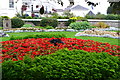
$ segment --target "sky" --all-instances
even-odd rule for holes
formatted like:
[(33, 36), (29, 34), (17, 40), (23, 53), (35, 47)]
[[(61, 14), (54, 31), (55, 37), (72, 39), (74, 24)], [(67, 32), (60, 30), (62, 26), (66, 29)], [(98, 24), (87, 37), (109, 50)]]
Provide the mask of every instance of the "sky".
[[(92, 11), (96, 14), (99, 12), (103, 14), (106, 14), (107, 13), (107, 9), (109, 6), (109, 2), (106, 1), (108, 0), (87, 0), (95, 3), (99, 2), (97, 3), (101, 3), (92, 9), (90, 5), (89, 7), (84, 0), (74, 0), (76, 5), (78, 4), (90, 9)], [(67, 7), (69, 5), (69, 1), (67, 0), (61, 0), (65, 3), (64, 4), (63, 8)], [(59, 7), (58, 5), (57, 8)]]

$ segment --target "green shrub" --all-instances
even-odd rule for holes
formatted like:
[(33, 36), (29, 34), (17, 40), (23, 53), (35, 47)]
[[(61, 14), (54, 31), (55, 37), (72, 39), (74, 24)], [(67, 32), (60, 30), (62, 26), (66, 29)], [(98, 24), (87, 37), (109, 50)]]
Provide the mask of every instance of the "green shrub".
[(65, 26), (68, 26), (72, 23), (76, 21), (76, 19), (69, 19), (65, 24)]
[(11, 19), (12, 27), (13, 28), (19, 28), (23, 26), (24, 25), (24, 21), (19, 18), (13, 18)]
[(52, 34), (54, 33), (50, 34), (46, 33), (44, 34), (39, 34), (33, 35), (29, 35), (22, 37), (13, 37), (15, 36), (10, 37), (10, 41), (11, 40), (23, 39), (34, 38), (50, 38), (54, 37), (55, 38), (59, 38), (66, 37), (66, 35), (62, 34)]
[(86, 15), (85, 18), (90, 19), (95, 19), (95, 17), (94, 16)]
[(53, 26), (54, 28), (58, 26), (58, 22), (57, 19), (49, 18), (45, 18), (40, 21), (40, 25), (44, 27), (47, 26)]
[(118, 18), (118, 16), (113, 14), (108, 14), (106, 17), (107, 20), (117, 20)]
[(102, 14), (97, 14), (95, 17), (95, 19), (105, 19), (106, 17), (106, 15)]
[(34, 58), (33, 60), (27, 56), (25, 58), (23, 61), (6, 61), (2, 63), (2, 70), (3, 74), (2, 75), (4, 80), (15, 80), (16, 78), (22, 80), (47, 80), (45, 79), (52, 80), (57, 80), (55, 79), (62, 80), (99, 80), (119, 80), (120, 78), (120, 58), (110, 55), (106, 53), (90, 53), (80, 50), (74, 50), (70, 51), (66, 49), (62, 49), (64, 50), (60, 50), (55, 53), (49, 55), (43, 56), (39, 56)]
[(72, 29), (79, 30), (83, 29), (86, 30), (84, 29), (93, 28), (91, 27), (89, 22), (83, 21), (85, 22), (75, 22), (70, 24), (70, 26)]
[(46, 29), (53, 29), (53, 27), (51, 26), (46, 26)]

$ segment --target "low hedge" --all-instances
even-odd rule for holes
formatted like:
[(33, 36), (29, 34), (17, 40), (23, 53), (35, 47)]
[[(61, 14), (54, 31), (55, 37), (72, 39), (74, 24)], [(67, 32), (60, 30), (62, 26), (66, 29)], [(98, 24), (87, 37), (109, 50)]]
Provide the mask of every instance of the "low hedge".
[(52, 34), (54, 33), (50, 34), (46, 33), (45, 34), (41, 34), (29, 35), (22, 37), (13, 37), (15, 36), (10, 37), (10, 41), (11, 40), (23, 39), (34, 38), (50, 38), (54, 37), (55, 38), (59, 38), (66, 37), (66, 35), (62, 34)]
[(21, 28), (25, 23), (22, 19), (18, 18), (13, 18), (11, 19), (12, 27), (13, 28)]
[(80, 50), (74, 50), (70, 51), (66, 49), (62, 49), (64, 50), (60, 50), (55, 53), (48, 55), (44, 56), (40, 56), (36, 57), (33, 59), (29, 58), (29, 56), (26, 56), (23, 61), (6, 61), (2, 63), (2, 72), (3, 72), (2, 76), (3, 80), (14, 80), (18, 79), (23, 80), (60, 80), (97, 80), (116, 80), (120, 79), (120, 58), (119, 58), (115, 56), (110, 55), (106, 53), (90, 53)]

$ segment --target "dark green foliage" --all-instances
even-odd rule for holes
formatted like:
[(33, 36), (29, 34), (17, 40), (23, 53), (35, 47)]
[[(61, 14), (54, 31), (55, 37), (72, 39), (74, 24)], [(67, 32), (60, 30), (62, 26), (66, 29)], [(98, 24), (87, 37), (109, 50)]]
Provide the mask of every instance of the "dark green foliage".
[[(111, 1), (110, 4), (110, 8), (109, 6), (107, 12), (110, 14), (120, 14), (120, 1), (118, 0), (116, 1)], [(117, 1), (118, 1), (118, 2), (117, 3)]]
[(32, 59), (27, 56), (25, 58), (23, 61), (4, 61), (2, 64), (2, 69), (3, 75), (2, 73), (3, 80), (13, 80), (17, 79), (24, 80), (61, 80), (119, 80), (120, 78), (120, 58), (110, 55), (106, 53), (90, 53), (80, 50), (74, 50), (70, 51), (66, 49), (62, 49), (64, 50), (60, 50), (55, 53), (49, 55), (43, 56), (39, 56), (32, 60)]
[(47, 26), (53, 26), (54, 28), (58, 26), (58, 22), (57, 19), (49, 18), (45, 18), (40, 21), (40, 25), (44, 27)]
[(41, 7), (39, 12), (41, 13), (39, 14), (44, 14), (44, 6)]
[(24, 25), (24, 21), (19, 18), (13, 18), (11, 19), (12, 27), (13, 28), (19, 28), (23, 26)]
[(76, 21), (76, 19), (69, 19), (65, 24), (65, 26), (69, 26), (70, 24), (71, 23)]
[(84, 29), (92, 28), (92, 26), (90, 26), (90, 23), (85, 21), (83, 22), (75, 22), (70, 24), (70, 26), (72, 29), (79, 30), (83, 29), (86, 30)]
[(24, 39), (33, 38), (50, 38), (54, 37), (55, 38), (59, 38), (66, 37), (66, 35), (62, 34), (50, 34), (44, 33), (46, 34), (39, 34), (33, 35), (29, 35), (22, 37), (12, 37), (14, 36), (10, 37), (10, 41), (11, 40)]
[(93, 16), (86, 15), (85, 17), (88, 19), (100, 19), (113, 20), (120, 20), (120, 15), (110, 14), (106, 15), (102, 14), (98, 14)]
[(116, 20), (120, 19), (119, 16), (120, 15), (108, 14), (106, 17), (107, 20)]

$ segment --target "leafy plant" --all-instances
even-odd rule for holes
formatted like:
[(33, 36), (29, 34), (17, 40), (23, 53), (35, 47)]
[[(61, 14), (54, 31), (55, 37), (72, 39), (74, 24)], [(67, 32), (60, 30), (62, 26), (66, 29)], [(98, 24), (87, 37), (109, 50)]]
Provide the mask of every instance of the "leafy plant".
[(24, 25), (24, 21), (19, 18), (13, 18), (11, 19), (12, 27), (13, 28), (19, 28), (23, 26)]
[(106, 17), (107, 20), (118, 20), (119, 18), (118, 17), (120, 16), (112, 14), (108, 14)]
[(2, 78), (5, 80), (16, 80), (14, 79), (29, 80), (33, 79), (36, 80), (42, 80), (47, 79), (51, 80), (55, 79), (62, 80), (70, 79), (75, 80), (77, 79), (82, 80), (116, 80), (120, 79), (120, 58), (110, 55), (106, 53), (90, 53), (80, 50), (74, 50), (70, 51), (67, 49), (62, 49), (64, 50), (60, 50), (52, 54), (44, 56), (39, 56), (32, 59), (28, 56), (25, 57), (23, 61), (19, 60), (20, 61), (11, 61), (11, 60), (3, 62), (2, 65), (2, 72), (3, 70)]
[(49, 34), (45, 33), (47, 34), (39, 34), (33, 35), (29, 35), (22, 37), (13, 37), (15, 36), (10, 37), (10, 40), (18, 40), (22, 39), (35, 38), (53, 38), (51, 37), (59, 38), (66, 37), (66, 35), (62, 34)]
[(79, 30), (83, 29), (86, 30), (84, 29), (93, 28), (91, 27), (89, 22), (83, 21), (85, 22), (75, 22), (70, 24), (70, 26), (72, 29)]

